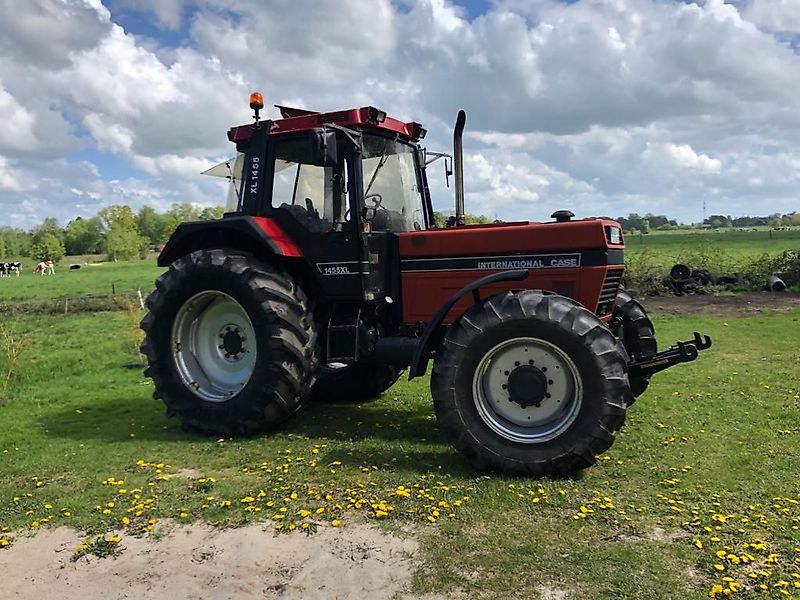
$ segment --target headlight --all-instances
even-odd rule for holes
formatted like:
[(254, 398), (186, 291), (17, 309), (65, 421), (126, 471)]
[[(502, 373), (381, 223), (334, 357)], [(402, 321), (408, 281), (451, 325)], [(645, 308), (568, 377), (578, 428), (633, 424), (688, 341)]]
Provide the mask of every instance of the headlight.
[(622, 233), (620, 228), (611, 226), (606, 228), (607, 238), (609, 243), (614, 245), (618, 245), (622, 244)]

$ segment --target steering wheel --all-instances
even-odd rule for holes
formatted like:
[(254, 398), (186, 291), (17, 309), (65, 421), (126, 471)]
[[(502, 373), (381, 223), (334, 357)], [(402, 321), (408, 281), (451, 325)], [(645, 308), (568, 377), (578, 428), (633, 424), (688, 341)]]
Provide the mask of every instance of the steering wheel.
[(369, 199), (373, 199), (373, 208), (387, 210), (382, 204), (382, 196), (377, 193), (372, 193), (364, 196), (365, 203)]

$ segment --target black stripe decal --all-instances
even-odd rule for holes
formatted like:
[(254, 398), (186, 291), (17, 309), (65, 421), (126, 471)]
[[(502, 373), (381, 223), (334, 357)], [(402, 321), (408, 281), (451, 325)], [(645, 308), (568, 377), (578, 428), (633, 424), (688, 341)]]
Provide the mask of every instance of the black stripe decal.
[(405, 272), (433, 271), (496, 270), (527, 269), (531, 270), (587, 267), (592, 266), (623, 265), (623, 251), (618, 249), (610, 250), (593, 250), (571, 253), (501, 255), (436, 258), (407, 259), (401, 260), (401, 269)]

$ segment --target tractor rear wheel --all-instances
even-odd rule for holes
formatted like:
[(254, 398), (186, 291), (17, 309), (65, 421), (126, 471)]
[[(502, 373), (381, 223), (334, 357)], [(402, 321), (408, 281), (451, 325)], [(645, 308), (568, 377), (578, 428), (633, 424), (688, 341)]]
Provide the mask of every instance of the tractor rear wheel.
[(346, 365), (319, 365), (317, 372), (317, 378), (310, 393), (312, 401), (331, 403), (346, 403), (350, 404), (361, 403), (376, 399), (399, 379), (404, 369), (389, 365), (363, 362)]
[(610, 447), (624, 421), (629, 394), (625, 360), (615, 337), (595, 315), (571, 299), (533, 290), (495, 296), (473, 307), (449, 328), (443, 344), (437, 349), (431, 382), (435, 410), (441, 429), (452, 444), (467, 456), (477, 468), (538, 476), (570, 473), (594, 464), (596, 457)]
[[(610, 327), (612, 332), (620, 339), (631, 359), (640, 359), (649, 357), (657, 353), (657, 344), (655, 336), (654, 325), (647, 315), (642, 305), (626, 292), (620, 291), (617, 296)], [(649, 377), (632, 377), (630, 381), (632, 396), (631, 403), (646, 390), (649, 384)]]
[(156, 289), (147, 299), (148, 313), (140, 324), (146, 335), (141, 349), (149, 364), (145, 372), (155, 383), (154, 397), (163, 399), (169, 416), (177, 416), (185, 428), (216, 434), (250, 434), (276, 426), (295, 413), (306, 399), (310, 378), (316, 367), (315, 353), (316, 332), (307, 297), (289, 275), (250, 257), (223, 250), (205, 250), (192, 253), (175, 261), (156, 282)]

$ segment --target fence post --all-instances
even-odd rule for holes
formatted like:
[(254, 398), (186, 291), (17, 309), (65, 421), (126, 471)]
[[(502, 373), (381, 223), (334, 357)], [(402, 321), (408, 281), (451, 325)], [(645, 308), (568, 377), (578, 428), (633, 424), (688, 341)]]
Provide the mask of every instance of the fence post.
[(67, 314), (68, 312), (68, 296), (65, 296), (64, 300), (64, 314)]
[(140, 287), (138, 290), (137, 288), (137, 293), (140, 305), (140, 306), (143, 310), (145, 307), (141, 291)]
[(115, 284), (112, 282), (112, 295), (115, 296), (116, 294), (115, 288)]

